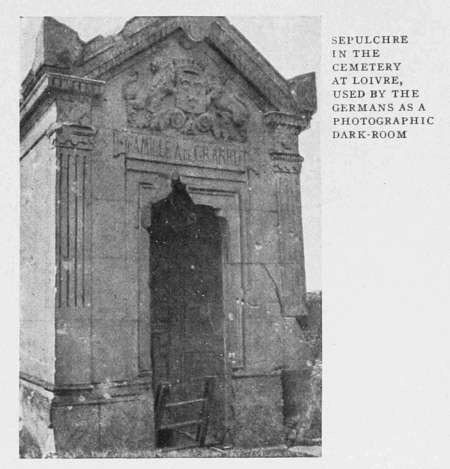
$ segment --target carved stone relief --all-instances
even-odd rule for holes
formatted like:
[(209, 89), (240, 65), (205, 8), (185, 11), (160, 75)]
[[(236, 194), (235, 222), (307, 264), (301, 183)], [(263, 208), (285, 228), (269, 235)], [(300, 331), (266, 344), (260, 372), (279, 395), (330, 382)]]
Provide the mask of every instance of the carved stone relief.
[(281, 126), (277, 126), (273, 131), (272, 139), (272, 143), (270, 151), (274, 153), (285, 154), (298, 154), (298, 131), (296, 131), (295, 127)]
[(187, 135), (211, 135), (218, 139), (229, 141), (243, 142), (247, 141), (247, 126), (249, 118), (249, 111), (246, 102), (236, 93), (232, 91), (216, 77), (207, 73), (203, 67), (191, 59), (172, 59), (161, 63), (153, 62), (148, 70), (144, 72), (135, 71), (123, 87), (123, 98), (126, 104), (127, 124), (132, 127), (159, 131), (174, 130)]
[(79, 96), (67, 95), (58, 99), (58, 113), (59, 111), (58, 119), (60, 122), (64, 122), (86, 126), (91, 124), (91, 98), (87, 96)]
[(295, 174), (300, 174), (301, 168), (301, 163), (292, 161), (274, 160), (272, 166), (274, 173)]

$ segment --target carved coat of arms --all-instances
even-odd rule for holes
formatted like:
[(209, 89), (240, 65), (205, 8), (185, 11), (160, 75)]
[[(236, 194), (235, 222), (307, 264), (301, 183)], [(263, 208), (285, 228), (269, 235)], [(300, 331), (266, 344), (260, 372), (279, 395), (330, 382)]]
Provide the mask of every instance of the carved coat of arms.
[(202, 67), (192, 60), (188, 59), (174, 59), (161, 65), (152, 64), (149, 72), (145, 73), (136, 72), (123, 86), (123, 97), (126, 103), (128, 125), (138, 128), (157, 130), (175, 129), (181, 133), (190, 135), (211, 134), (216, 138), (231, 141), (243, 142), (247, 140), (247, 126), (249, 118), (249, 111), (246, 103), (238, 94), (231, 91), (221, 83), (219, 79), (206, 74)]

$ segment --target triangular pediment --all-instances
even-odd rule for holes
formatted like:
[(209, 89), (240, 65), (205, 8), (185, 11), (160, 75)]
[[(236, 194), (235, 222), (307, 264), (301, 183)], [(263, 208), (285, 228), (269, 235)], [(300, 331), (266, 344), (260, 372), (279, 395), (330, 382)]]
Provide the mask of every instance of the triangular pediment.
[(268, 109), (299, 115), (303, 112), (289, 81), (283, 78), (272, 66), (234, 26), (225, 17), (178, 17), (137, 17), (129, 20), (118, 34), (106, 37), (99, 36), (86, 43), (80, 40), (76, 32), (51, 18), (46, 18), (43, 23), (40, 42), (47, 50), (38, 50), (32, 71), (24, 82), (24, 90), (38, 73), (40, 68), (59, 71), (82, 77), (102, 80), (106, 81), (135, 57), (151, 49), (156, 47), (171, 35), (182, 32), (186, 38), (186, 47), (202, 43), (222, 57), (224, 62), (230, 64), (242, 78), (252, 85), (268, 103)]
[[(106, 99), (113, 106), (116, 101), (113, 97), (120, 91), (123, 103), (110, 112), (120, 117), (124, 108), (127, 127), (138, 130), (163, 131), (167, 134), (183, 134), (187, 136), (197, 136), (235, 142), (247, 142), (250, 119), (256, 110), (265, 112), (273, 110), (273, 106), (228, 63), (205, 43), (186, 43), (186, 36), (180, 31), (159, 42), (158, 46), (139, 55), (139, 59), (126, 61), (123, 67), (116, 68), (116, 73), (108, 79), (105, 94)], [(124, 125), (116, 121), (117, 126)]]

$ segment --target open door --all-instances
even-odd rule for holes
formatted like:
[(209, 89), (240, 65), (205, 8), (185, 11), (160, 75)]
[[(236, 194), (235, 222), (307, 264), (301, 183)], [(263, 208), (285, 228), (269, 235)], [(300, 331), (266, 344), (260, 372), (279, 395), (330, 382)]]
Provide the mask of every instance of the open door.
[[(178, 181), (173, 184), (173, 191), (167, 198), (153, 205), (150, 235), (151, 344), (154, 391), (162, 382), (170, 385), (170, 401), (190, 401), (202, 395), (206, 377), (214, 377), (214, 385), (209, 408), (209, 420), (207, 442), (218, 444), (224, 437), (224, 394), (225, 382), (224, 336), (222, 277), (222, 237), (220, 220), (212, 207), (193, 204), (182, 183)], [(201, 409), (194, 403), (181, 407), (173, 406), (166, 416), (170, 425), (178, 421), (194, 420)], [(193, 435), (197, 430), (193, 427), (167, 432), (159, 438), (159, 446), (182, 445), (183, 433)]]

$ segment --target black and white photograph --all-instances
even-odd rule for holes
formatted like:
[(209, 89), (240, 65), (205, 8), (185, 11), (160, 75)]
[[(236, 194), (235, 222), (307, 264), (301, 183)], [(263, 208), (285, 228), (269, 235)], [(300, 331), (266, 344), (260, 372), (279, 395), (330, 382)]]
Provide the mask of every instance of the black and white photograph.
[(449, 133), (450, 3), (446, 0), (215, 0), (132, 0), (44, 0), (0, 0), (2, 67), (0, 85), (2, 144), (0, 302), (0, 467), (15, 469), (44, 466), (104, 468), (234, 466), (256, 469), (297, 466), (301, 469), (443, 469), (449, 468), (450, 416), (450, 234)]
[[(289, 48), (299, 47), (295, 36), (301, 36), (304, 50), (292, 64), (283, 56), (276, 58), (287, 70), (296, 67), (297, 74), (286, 79), (242, 32), (226, 17), (135, 17), (122, 22), (117, 33), (83, 40), (70, 23), (92, 31), (117, 25), (119, 19), (72, 18), (65, 23), (52, 17), (22, 19), (24, 35), (31, 37), (35, 27), (33, 57), (21, 86), (21, 198), (20, 451), (22, 457), (236, 457), (321, 456), (321, 290), (309, 290), (302, 222), (302, 197), (307, 203), (307, 224), (311, 245), (312, 283), (320, 284), (320, 223), (318, 129), (309, 129), (317, 111), (316, 74), (320, 61), (320, 17), (235, 19), (273, 55), (269, 41), (294, 30)], [(314, 132), (303, 150), (299, 146), (301, 133)], [(304, 167), (308, 172), (305, 190), (300, 186)]]

